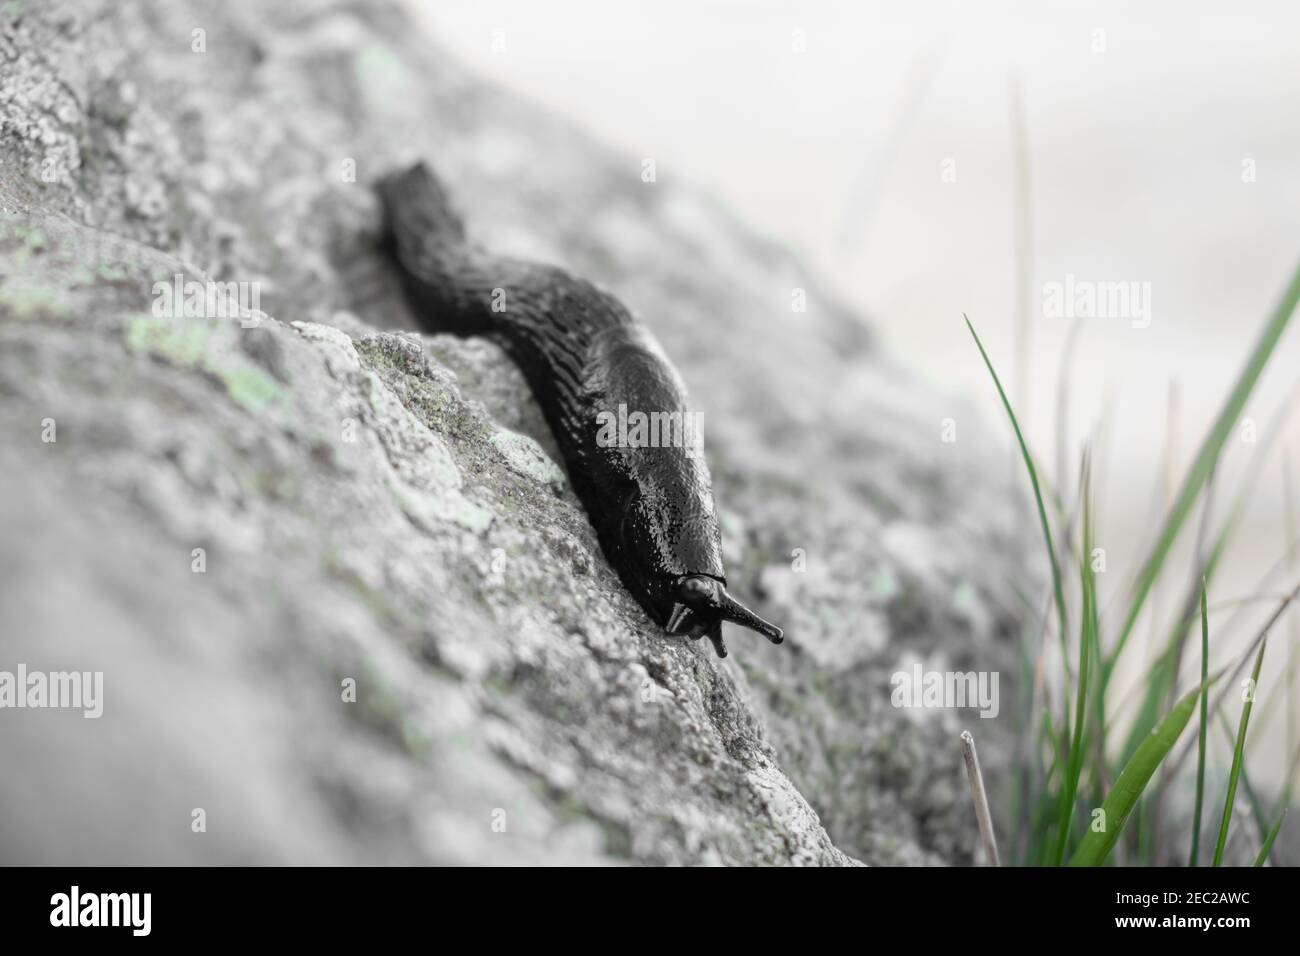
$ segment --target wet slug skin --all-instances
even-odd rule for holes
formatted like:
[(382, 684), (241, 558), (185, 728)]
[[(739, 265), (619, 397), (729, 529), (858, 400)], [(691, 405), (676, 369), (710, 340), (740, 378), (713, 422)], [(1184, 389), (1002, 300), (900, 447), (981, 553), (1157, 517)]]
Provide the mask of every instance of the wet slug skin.
[(775, 643), (782, 642), (782, 630), (760, 618), (727, 594), (718, 522), (697, 419), (690, 411), (683, 382), (649, 331), (613, 296), (558, 268), (491, 255), (469, 242), (440, 182), (425, 164), (385, 176), (377, 186), (384, 210), (384, 240), (400, 274), (410, 306), (425, 331), (484, 337), (498, 343), (521, 369), (562, 452), (572, 486), (587, 511), (604, 552), (625, 585), (654, 621), (673, 634), (710, 638), (719, 656), (727, 655), (720, 628), (724, 619), (759, 632)]

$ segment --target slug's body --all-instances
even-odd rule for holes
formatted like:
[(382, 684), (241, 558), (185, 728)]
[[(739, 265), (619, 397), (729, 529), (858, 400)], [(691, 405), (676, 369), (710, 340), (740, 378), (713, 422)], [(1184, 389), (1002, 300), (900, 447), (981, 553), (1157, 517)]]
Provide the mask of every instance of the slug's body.
[(408, 298), (422, 325), (430, 331), (487, 337), (502, 346), (524, 373), (563, 454), (572, 485), (588, 513), (605, 554), (632, 595), (668, 633), (710, 638), (719, 656), (727, 656), (720, 629), (724, 619), (752, 628), (779, 644), (783, 632), (759, 618), (726, 594), (719, 529), (707, 465), (697, 446), (667, 442), (655, 447), (624, 447), (608, 441), (610, 416), (666, 413), (673, 422), (690, 421), (683, 383), (649, 332), (614, 297), (557, 268), (492, 256), (466, 242), (464, 230), (433, 173), (422, 164), (384, 178), (378, 187), (385, 211), (385, 237), (401, 274)]

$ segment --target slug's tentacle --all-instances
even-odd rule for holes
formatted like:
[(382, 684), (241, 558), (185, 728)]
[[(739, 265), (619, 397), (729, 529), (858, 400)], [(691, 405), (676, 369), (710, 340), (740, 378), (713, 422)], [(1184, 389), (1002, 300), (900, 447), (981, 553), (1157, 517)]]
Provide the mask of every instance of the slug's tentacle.
[[(442, 185), (424, 164), (382, 178), (377, 187), (384, 208), (384, 240), (398, 267), (409, 300), (422, 326), (428, 331), (487, 337), (502, 346), (524, 373), (564, 457), (572, 485), (588, 513), (607, 558), (646, 612), (670, 633), (709, 638), (720, 658), (727, 654), (720, 627), (724, 619), (759, 632), (775, 643), (782, 641), (782, 630), (756, 616), (727, 593), (719, 530), (708, 471), (694, 427), (687, 441), (684, 424), (691, 420), (683, 383), (651, 334), (611, 295), (557, 268), (492, 255), (467, 241), (463, 224), (452, 209)], [(619, 440), (610, 442), (608, 425), (637, 415), (661, 417), (677, 440), (645, 443), (625, 438), (625, 428), (615, 429)]]
[(723, 588), (720, 588), (722, 604), (721, 615), (723, 619), (755, 631), (768, 638), (771, 643), (778, 644), (782, 643), (784, 638), (783, 630), (760, 617), (752, 611), (730, 596)]
[(728, 656), (728, 651), (721, 633), (721, 620), (714, 623), (706, 633), (712, 643), (716, 653), (719, 658), (724, 658)]
[(723, 619), (763, 634), (774, 644), (783, 643), (783, 630), (763, 619), (731, 596), (726, 590), (724, 583), (704, 576), (694, 575), (679, 581), (678, 597), (666, 627), (669, 633), (688, 633), (694, 636), (713, 631)]

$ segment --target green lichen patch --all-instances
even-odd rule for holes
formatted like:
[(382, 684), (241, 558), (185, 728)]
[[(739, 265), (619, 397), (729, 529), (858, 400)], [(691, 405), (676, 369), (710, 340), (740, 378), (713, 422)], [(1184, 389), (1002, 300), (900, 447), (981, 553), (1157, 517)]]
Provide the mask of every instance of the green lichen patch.
[(216, 378), (223, 386), (232, 400), (251, 413), (260, 413), (284, 394), (283, 386), (238, 351), (224, 327), (212, 321), (197, 319), (177, 320), (142, 314), (132, 319), (127, 328), (126, 338), (128, 347), (137, 352), (151, 355), (178, 367), (198, 369)]
[(135, 317), (127, 328), (127, 344), (133, 351), (151, 354), (180, 367), (190, 367), (198, 365), (203, 358), (208, 341), (214, 330), (211, 324), (201, 321), (174, 321), (169, 319), (145, 315)]
[(380, 111), (391, 111), (407, 97), (408, 93), (419, 81), (387, 45), (375, 42), (367, 45), (354, 58), (354, 71), (356, 80), (371, 108)]
[(243, 367), (221, 367), (212, 371), (223, 383), (232, 399), (251, 412), (259, 412), (280, 397), (283, 390), (281, 385), (266, 373), (251, 365)]
[(451, 513), (451, 517), (454, 523), (474, 533), (479, 533), (486, 530), (491, 524), (495, 517), (491, 510), (464, 497), (460, 497)]
[[(411, 355), (404, 349), (395, 345), (395, 336), (386, 333), (353, 340), (356, 355), (362, 364), (397, 396), (409, 413), (432, 433), (460, 446), (490, 439), (493, 428), (489, 423), (469, 409), (459, 397), (446, 370), (436, 366), (431, 373), (422, 362), (416, 366)], [(369, 398), (374, 408), (375, 396), (373, 387)]]
[(0, 281), (0, 308), (6, 309), (19, 319), (29, 319), (40, 315), (67, 316), (71, 313), (71, 304), (66, 293), (62, 290), (28, 278), (18, 276)]
[(543, 484), (562, 486), (565, 480), (565, 473), (545, 452), (536, 441), (529, 437), (506, 429), (500, 429), (490, 436), (490, 441), (511, 469), (517, 473)]

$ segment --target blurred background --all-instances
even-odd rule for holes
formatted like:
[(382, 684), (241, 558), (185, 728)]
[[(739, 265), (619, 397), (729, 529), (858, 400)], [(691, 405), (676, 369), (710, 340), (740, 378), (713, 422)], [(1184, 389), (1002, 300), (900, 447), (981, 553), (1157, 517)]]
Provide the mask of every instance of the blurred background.
[[(1300, 63), (1294, 55), (1300, 8), (1284, 2), (1041, 5), (1024, 0), (997, 3), (660, 0), (651, 5), (555, 0), (542, 6), (518, 0), (407, 0), (443, 43), (480, 74), (563, 115), (629, 155), (629, 176), (653, 157), (659, 180), (695, 184), (796, 255), (870, 322), (888, 350), (930, 383), (980, 402), (991, 422), (1005, 419), (990, 381), (960, 318), (969, 313), (1010, 390), (1031, 446), (1053, 480), (1070, 496), (1083, 443), (1095, 445), (1099, 543), (1108, 552), (1102, 604), (1114, 614), (1176, 488), (1297, 261), (1300, 188)], [(1287, 551), (1285, 459), (1297, 475), (1300, 423), (1288, 402), (1300, 368), (1300, 336), (1291, 330), (1276, 353), (1222, 459), (1216, 496), (1219, 522), (1253, 468), (1259, 473), (1211, 596), (1214, 664), (1231, 659), (1300, 576)], [(1073, 321), (1044, 314), (1044, 287), (1071, 275), (1080, 281), (1150, 283), (1150, 327), (1119, 318), (1082, 320), (1068, 358), (1064, 355)], [(1252, 773), (1274, 793), (1285, 777), (1296, 729), (1278, 700), (1255, 711)], [(1149, 662), (1182, 593), (1182, 571), (1176, 588), (1161, 584), (1134, 638), (1147, 644), (1129, 658), (1133, 666)], [(1290, 694), (1283, 677), (1295, 654), (1295, 638), (1272, 642), (1260, 699)], [(1192, 533), (1185, 531), (1176, 558), (1190, 570)], [(1120, 673), (1116, 700), (1136, 702)], [(1058, 406), (1064, 368), (1068, 402)], [(1211, 734), (1212, 753), (1229, 754)]]

